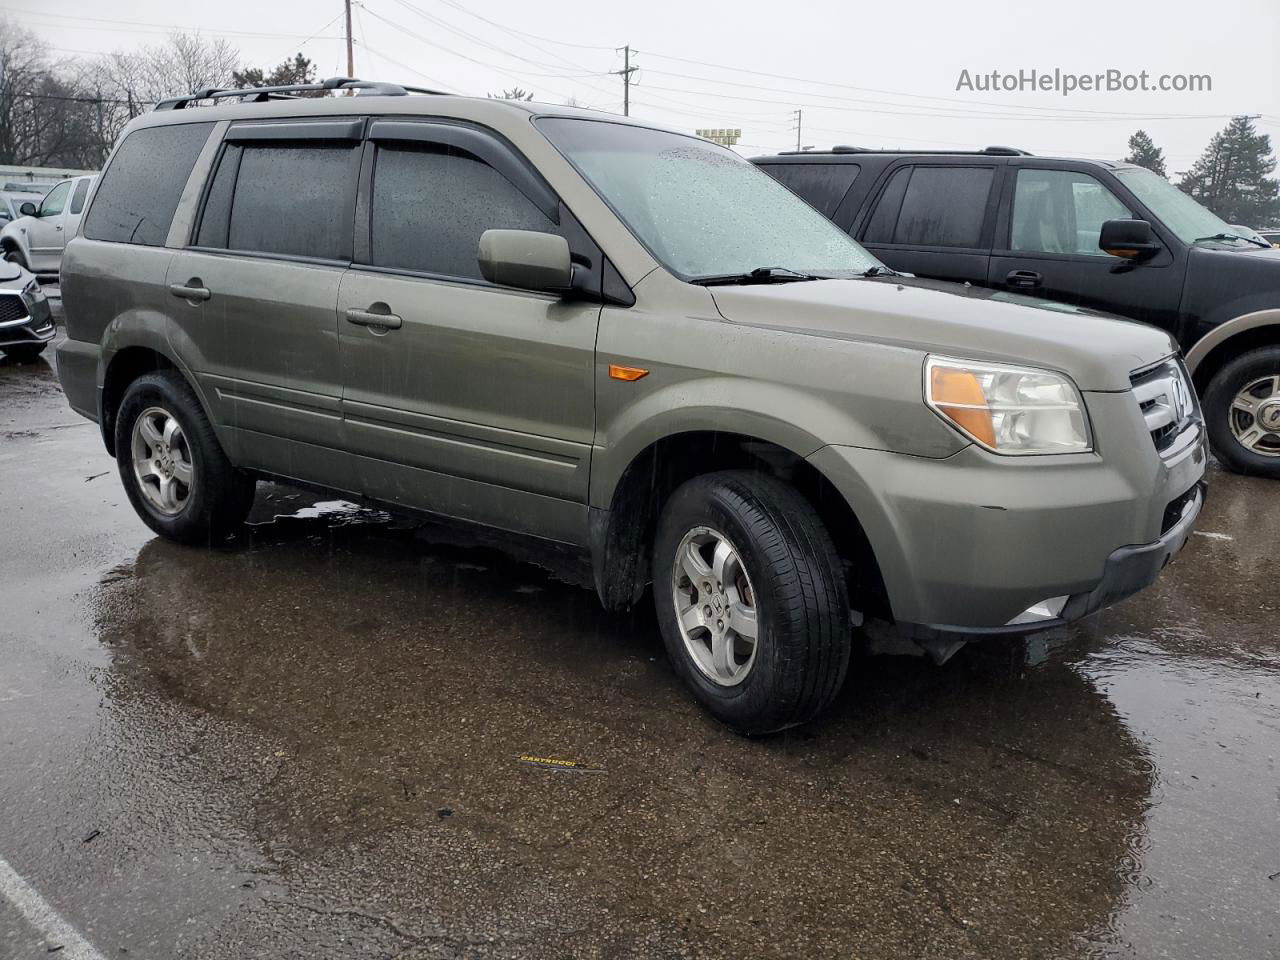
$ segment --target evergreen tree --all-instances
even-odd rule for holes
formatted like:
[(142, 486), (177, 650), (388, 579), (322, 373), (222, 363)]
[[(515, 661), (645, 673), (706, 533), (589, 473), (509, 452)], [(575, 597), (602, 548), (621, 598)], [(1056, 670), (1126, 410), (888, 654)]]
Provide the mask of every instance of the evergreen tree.
[(263, 86), (283, 86), (316, 83), (315, 67), (311, 60), (298, 53), (292, 58), (285, 60), (268, 73), (258, 67), (248, 67), (232, 74), (232, 85), (237, 88), (243, 88)]
[(1163, 177), (1167, 175), (1163, 150), (1155, 145), (1150, 136), (1143, 130), (1139, 129), (1128, 140), (1129, 153), (1125, 158), (1124, 162), (1134, 164), (1145, 168)]
[(1179, 187), (1229, 223), (1250, 226), (1268, 224), (1280, 215), (1280, 183), (1270, 177), (1277, 165), (1268, 135), (1258, 133), (1249, 117), (1239, 116), (1232, 119), (1225, 128), (1214, 136), (1205, 151), (1179, 183)]

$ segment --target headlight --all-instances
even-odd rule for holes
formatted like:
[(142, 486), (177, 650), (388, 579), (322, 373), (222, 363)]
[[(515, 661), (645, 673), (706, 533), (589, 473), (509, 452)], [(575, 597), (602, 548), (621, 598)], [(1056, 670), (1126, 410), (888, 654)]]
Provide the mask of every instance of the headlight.
[(1079, 391), (1066, 377), (1046, 370), (930, 356), (926, 361), (924, 375), (925, 398), (930, 408), (972, 440), (1000, 455), (1023, 455), (1089, 452), (1092, 448), (1087, 417)]
[(29, 307), (45, 299), (43, 292), (39, 286), (37, 281), (33, 279), (24, 288), (21, 293), (21, 297)]

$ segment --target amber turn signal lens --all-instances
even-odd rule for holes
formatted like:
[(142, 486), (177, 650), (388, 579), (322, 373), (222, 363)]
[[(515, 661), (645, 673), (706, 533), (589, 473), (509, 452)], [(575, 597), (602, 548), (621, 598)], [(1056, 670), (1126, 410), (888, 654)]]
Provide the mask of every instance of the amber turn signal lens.
[(646, 369), (614, 364), (610, 364), (608, 369), (610, 377), (614, 379), (628, 382), (637, 380), (645, 376), (650, 372)]
[(996, 444), (994, 427), (984, 391), (976, 376), (969, 371), (941, 366), (935, 366), (931, 369), (930, 388), (930, 398), (935, 406), (959, 427), (979, 441), (993, 448)]

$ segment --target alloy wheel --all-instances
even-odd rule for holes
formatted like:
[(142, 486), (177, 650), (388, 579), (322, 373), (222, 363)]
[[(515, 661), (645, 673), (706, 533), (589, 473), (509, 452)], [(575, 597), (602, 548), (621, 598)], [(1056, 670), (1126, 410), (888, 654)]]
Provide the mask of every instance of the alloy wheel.
[(137, 417), (132, 430), (132, 459), (135, 477), (141, 492), (151, 507), (165, 516), (175, 516), (183, 511), (190, 497), (194, 480), (194, 468), (190, 448), (180, 425), (173, 415), (161, 407), (148, 407)]
[(754, 665), (758, 648), (758, 618), (755, 594), (737, 548), (724, 535), (709, 527), (698, 526), (686, 533), (679, 544), (673, 564), (671, 589), (679, 628), (686, 650), (701, 673), (720, 686), (736, 686), (744, 681)]
[(1229, 414), (1232, 433), (1238, 443), (1252, 452), (1262, 456), (1280, 458), (1280, 374), (1257, 379), (1238, 391), (1232, 402)]

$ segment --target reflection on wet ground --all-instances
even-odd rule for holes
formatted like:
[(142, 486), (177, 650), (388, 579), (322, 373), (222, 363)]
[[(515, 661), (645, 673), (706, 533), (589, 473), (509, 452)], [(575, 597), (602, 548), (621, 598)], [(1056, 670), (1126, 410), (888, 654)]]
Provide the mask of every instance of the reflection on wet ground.
[[(1061, 636), (967, 650), (943, 668), (904, 658), (860, 658), (833, 716), (817, 729), (751, 742), (726, 733), (691, 703), (666, 665), (649, 610), (616, 617), (599, 610), (577, 558), (437, 524), (422, 524), (282, 487), (261, 486), (251, 533), (235, 548), (199, 552), (154, 539), (133, 516), (92, 426), (76, 421), (44, 368), (0, 368), (0, 469), (7, 548), (0, 565), (0, 838), (0, 852), (106, 955), (208, 957), (861, 957), (1266, 956), (1276, 953), (1276, 818), (1277, 646), (1269, 554), (1279, 525), (1267, 484), (1217, 474), (1202, 532), (1154, 590)], [(0, 956), (41, 956), (47, 945), (0, 900)], [(604, 774), (562, 772), (518, 762), (522, 754), (584, 761)]]

